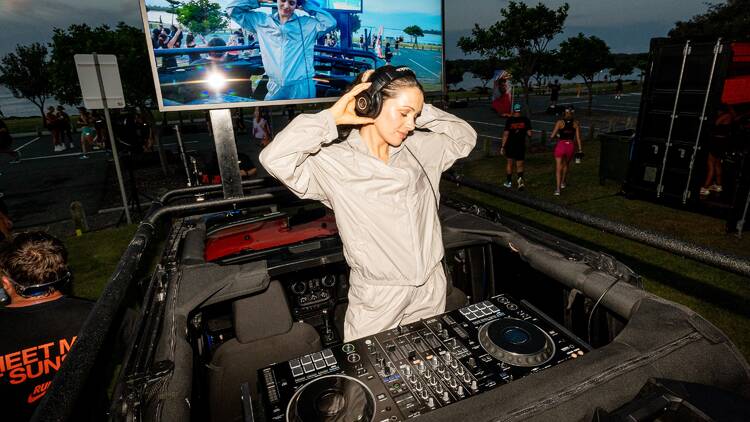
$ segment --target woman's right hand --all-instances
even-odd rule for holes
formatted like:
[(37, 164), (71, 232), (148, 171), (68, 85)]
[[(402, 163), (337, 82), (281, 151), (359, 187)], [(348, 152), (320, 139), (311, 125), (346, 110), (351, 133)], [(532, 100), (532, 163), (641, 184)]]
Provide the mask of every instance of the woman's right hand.
[(336, 125), (360, 125), (374, 123), (375, 120), (373, 118), (358, 116), (355, 111), (356, 95), (370, 87), (371, 83), (369, 82), (364, 82), (355, 86), (349, 91), (341, 96), (341, 98), (329, 109), (335, 120)]

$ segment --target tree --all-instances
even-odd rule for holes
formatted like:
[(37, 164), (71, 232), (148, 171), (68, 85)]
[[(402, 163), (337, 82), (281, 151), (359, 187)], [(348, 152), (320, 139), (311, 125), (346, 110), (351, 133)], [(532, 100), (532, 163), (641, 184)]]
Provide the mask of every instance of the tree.
[(750, 0), (727, 0), (726, 2), (715, 4), (709, 4), (707, 13), (694, 16), (688, 21), (679, 21), (675, 23), (675, 27), (668, 34), (670, 38), (677, 40), (708, 41), (714, 41), (719, 37), (729, 40), (743, 40), (747, 38), (750, 21)]
[(588, 91), (588, 111), (590, 114), (592, 105), (593, 93), (593, 81), (595, 76), (601, 71), (611, 66), (612, 58), (609, 47), (603, 40), (595, 36), (586, 37), (581, 32), (575, 37), (571, 37), (564, 41), (560, 45), (560, 62), (565, 78), (570, 79), (579, 76), (583, 79)]
[(491, 59), (476, 60), (471, 63), (469, 70), (475, 78), (479, 78), (482, 82), (482, 88), (486, 90), (487, 88), (487, 84), (493, 79), (496, 70), (502, 67), (502, 63), (498, 60), (490, 58)]
[(536, 82), (537, 86), (541, 86), (544, 79), (559, 74), (560, 70), (559, 60), (558, 55), (556, 50), (553, 50), (540, 54), (537, 64), (537, 69), (533, 76)]
[(635, 65), (635, 61), (633, 57), (629, 55), (619, 55), (613, 57), (612, 66), (609, 70), (610, 75), (619, 77), (631, 75), (633, 73)]
[(148, 48), (142, 30), (120, 22), (114, 30), (105, 25), (95, 28), (83, 24), (70, 26), (67, 30), (55, 28), (52, 37), (51, 73), (55, 97), (65, 104), (74, 105), (82, 104), (81, 91), (75, 69), (74, 54), (89, 54), (95, 52), (99, 54), (113, 54), (117, 57), (118, 65), (126, 101), (131, 106), (148, 107), (156, 103)]
[(221, 10), (221, 6), (217, 3), (213, 3), (209, 0), (192, 0), (183, 4), (175, 10), (178, 17), (178, 21), (191, 32), (203, 35), (207, 35), (224, 29), (228, 27), (228, 21)]
[(515, 80), (520, 81), (524, 89), (526, 107), (529, 109), (530, 80), (537, 71), (540, 59), (547, 50), (549, 44), (556, 35), (562, 32), (569, 8), (567, 3), (554, 10), (540, 3), (530, 8), (525, 4), (511, 0), (506, 8), (500, 10), (502, 19), (489, 27), (485, 29), (476, 24), (472, 32), (472, 36), (459, 38), (458, 45), (465, 54), (476, 52), (485, 57), (491, 57), (497, 60), (512, 58), (513, 62), (510, 70)]
[(464, 68), (456, 63), (456, 61), (450, 60), (446, 60), (445, 65), (445, 72), (446, 84), (451, 85), (457, 85), (463, 81)]
[(0, 61), (0, 84), (6, 86), (15, 98), (24, 98), (30, 101), (39, 108), (43, 120), (44, 118), (44, 107), (46, 100), (52, 96), (52, 87), (50, 73), (50, 64), (48, 58), (48, 49), (40, 43), (33, 43), (28, 46), (17, 45), (15, 51), (7, 54)]
[(415, 45), (418, 44), (418, 37), (422, 37), (424, 36), (424, 32), (419, 26), (415, 25), (411, 25), (403, 29), (403, 32), (407, 34), (408, 35), (413, 37), (414, 43)]

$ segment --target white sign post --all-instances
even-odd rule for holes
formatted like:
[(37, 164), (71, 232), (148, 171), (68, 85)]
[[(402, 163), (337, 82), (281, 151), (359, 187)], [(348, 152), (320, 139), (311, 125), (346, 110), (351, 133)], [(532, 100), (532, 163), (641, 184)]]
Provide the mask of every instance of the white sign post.
[(115, 55), (100, 55), (94, 54), (76, 54), (74, 58), (81, 88), (85, 107), (91, 109), (103, 109), (107, 126), (114, 161), (126, 219), (128, 224), (132, 223), (120, 165), (116, 142), (109, 113), (109, 108), (123, 108), (125, 103), (117, 61)]

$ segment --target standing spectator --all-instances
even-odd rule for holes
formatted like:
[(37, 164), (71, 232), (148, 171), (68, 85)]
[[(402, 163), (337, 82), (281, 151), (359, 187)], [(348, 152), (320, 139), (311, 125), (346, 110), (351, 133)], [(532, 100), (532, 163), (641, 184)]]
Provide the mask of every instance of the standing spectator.
[(384, 54), (386, 65), (390, 65), (393, 54), (391, 50), (391, 43), (387, 42), (385, 47)]
[(398, 56), (399, 54), (399, 45), (401, 42), (401, 37), (396, 37), (394, 43), (394, 55)]
[(620, 100), (623, 93), (623, 82), (621, 78), (618, 78), (616, 81), (615, 95), (615, 99)]
[(578, 153), (580, 157), (583, 153), (580, 132), (580, 125), (574, 116), (574, 109), (571, 107), (566, 107), (564, 113), (563, 119), (557, 121), (555, 125), (550, 138), (554, 139), (556, 135), (559, 135), (559, 139), (556, 144), (554, 151), (554, 155), (556, 163), (556, 188), (554, 192), (554, 196), (559, 196), (562, 189), (566, 189), (566, 183), (570, 162), (574, 156), (574, 141), (578, 146)]
[(557, 78), (553, 83), (549, 85), (550, 93), (550, 104), (549, 108), (554, 111), (556, 107), (557, 103), (559, 99), (559, 94), (561, 90), (561, 86)]
[(109, 145), (109, 136), (108, 131), (106, 127), (106, 122), (104, 117), (101, 111), (95, 110), (92, 114), (94, 125), (96, 131), (94, 139), (94, 144), (93, 149), (103, 149)]
[(364, 50), (365, 48), (365, 46), (364, 35), (360, 34), (359, 42), (360, 46), (360, 48)]
[(11, 303), (0, 310), (0, 359), (7, 364), (0, 366), (0, 403), (3, 409), (3, 421), (28, 421), (49, 387), (61, 364), (74, 343), (85, 320), (93, 307), (93, 302), (64, 295), (61, 291), (73, 278), (67, 264), (67, 252), (62, 242), (51, 235), (41, 232), (18, 233), (4, 247), (0, 256), (2, 287)]
[(45, 115), (45, 126), (49, 131), (51, 135), (53, 144), (53, 148), (54, 152), (60, 152), (66, 150), (65, 145), (62, 144), (60, 139), (61, 129), (60, 122), (58, 116), (55, 111), (55, 107), (49, 106)]
[(0, 116), (0, 153), (8, 154), (14, 157), (11, 163), (16, 163), (20, 161), (20, 153), (11, 149), (13, 140), (9, 130), (3, 119)]
[(267, 120), (263, 117), (261, 107), (256, 107), (254, 112), (253, 125), (253, 137), (263, 148), (270, 142), (271, 134), (269, 125)]
[[(195, 35), (191, 33), (186, 36), (186, 48), (206, 47), (206, 42), (201, 34), (197, 34), (202, 40), (203, 44), (199, 46), (195, 40)], [(188, 53), (189, 64), (195, 62), (201, 59), (201, 53)]]
[(75, 149), (72, 138), (71, 123), (70, 116), (66, 113), (62, 105), (57, 105), (57, 115), (61, 130), (60, 135), (61, 143), (67, 143), (69, 149)]
[(736, 119), (734, 112), (730, 107), (725, 104), (721, 104), (718, 109), (710, 135), (710, 139), (707, 143), (707, 148), (708, 152), (706, 166), (707, 173), (704, 183), (700, 189), (700, 196), (703, 198), (709, 195), (711, 191), (718, 193), (723, 192), (722, 179), (722, 162), (730, 145), (730, 140), (734, 123)]
[(531, 121), (526, 117), (521, 115), (521, 105), (517, 103), (513, 105), (513, 113), (506, 121), (502, 139), (502, 143), (500, 153), (506, 157), (506, 180), (504, 184), (505, 188), (512, 188), (512, 183), (513, 167), (516, 166), (517, 184), (518, 189), (521, 190), (525, 187), (524, 180), (524, 165), (526, 144), (526, 138), (531, 136), (532, 132)]
[(79, 107), (79, 117), (76, 124), (81, 128), (81, 144), (82, 152), (81, 159), (88, 159), (87, 153), (93, 146), (96, 135), (95, 120), (89, 111), (84, 107)]

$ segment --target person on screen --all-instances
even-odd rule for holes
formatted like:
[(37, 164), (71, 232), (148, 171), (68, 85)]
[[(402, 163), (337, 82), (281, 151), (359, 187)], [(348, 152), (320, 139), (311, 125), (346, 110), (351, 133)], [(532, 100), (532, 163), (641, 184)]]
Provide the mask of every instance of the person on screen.
[(346, 260), (350, 268), (348, 307), (345, 318), (344, 340), (348, 341), (444, 312), (446, 300), (446, 277), (441, 263), (444, 253), (440, 222), (438, 218), (439, 184), (441, 176), (456, 160), (467, 156), (476, 145), (477, 133), (466, 121), (424, 102), (424, 92), (413, 71), (405, 67), (383, 66), (374, 71), (368, 70), (358, 76), (353, 87), (330, 108), (316, 114), (303, 113), (294, 119), (260, 154), (260, 162), (271, 175), (283, 183), (297, 196), (320, 201), (334, 210)]
[[(227, 7), (228, 15), (243, 28), (255, 34), (256, 38), (259, 43), (263, 66), (268, 79), (268, 91), (264, 100), (278, 100), (312, 98), (316, 96), (314, 77), (314, 47), (318, 38), (336, 28), (336, 20), (331, 14), (321, 8), (315, 0), (276, 0), (277, 11), (270, 15), (258, 10), (262, 3), (258, 0), (232, 0)], [(294, 13), (298, 10), (304, 10), (307, 14)], [(262, 4), (267, 5), (274, 4), (265, 0)]]

